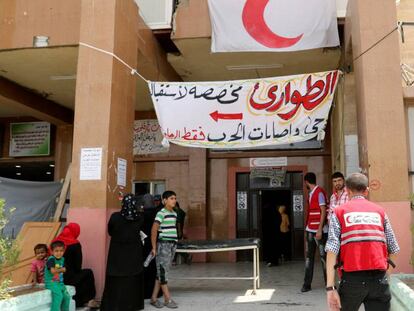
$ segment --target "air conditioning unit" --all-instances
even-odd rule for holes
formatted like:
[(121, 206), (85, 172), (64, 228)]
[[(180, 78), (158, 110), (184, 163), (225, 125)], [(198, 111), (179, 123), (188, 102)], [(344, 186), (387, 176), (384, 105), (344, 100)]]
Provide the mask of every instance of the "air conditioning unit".
[(149, 28), (154, 30), (159, 29), (172, 29), (172, 16), (174, 12), (175, 0), (135, 0), (139, 8), (139, 13)]

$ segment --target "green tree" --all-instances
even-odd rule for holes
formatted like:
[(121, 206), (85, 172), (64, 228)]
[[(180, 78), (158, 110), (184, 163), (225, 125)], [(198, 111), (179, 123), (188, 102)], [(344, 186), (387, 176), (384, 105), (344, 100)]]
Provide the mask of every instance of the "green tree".
[(8, 222), (8, 218), (14, 210), (14, 208), (10, 209), (10, 211), (6, 213), (5, 206), (5, 200), (0, 198), (0, 299), (5, 299), (9, 297), (9, 293), (8, 289), (11, 284), (10, 276), (3, 273), (5, 267), (15, 264), (17, 262), (19, 254), (18, 244), (17, 241), (3, 235), (3, 230)]

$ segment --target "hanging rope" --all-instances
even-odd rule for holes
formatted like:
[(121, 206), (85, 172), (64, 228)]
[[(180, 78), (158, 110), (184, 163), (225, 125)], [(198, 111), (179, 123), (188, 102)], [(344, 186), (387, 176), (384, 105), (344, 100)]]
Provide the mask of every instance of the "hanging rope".
[(134, 68), (127, 63), (115, 54), (106, 50), (102, 49), (99, 48), (89, 44), (83, 42), (79, 42), (79, 45), (84, 46), (86, 47), (97, 51), (111, 56), (113, 57), (129, 69), (131, 73), (131, 75), (136, 75), (138, 76), (146, 82), (150, 81), (148, 80), (137, 71), (138, 70)]

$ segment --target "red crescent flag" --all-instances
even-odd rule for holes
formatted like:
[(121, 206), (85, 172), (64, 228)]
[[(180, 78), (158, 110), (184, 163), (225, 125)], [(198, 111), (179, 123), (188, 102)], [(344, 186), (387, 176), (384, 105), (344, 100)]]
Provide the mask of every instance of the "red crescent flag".
[(317, 0), (208, 0), (212, 30), (212, 52), (273, 51), (297, 51), (318, 48), (339, 46), (339, 39), (337, 21), (336, 1)]

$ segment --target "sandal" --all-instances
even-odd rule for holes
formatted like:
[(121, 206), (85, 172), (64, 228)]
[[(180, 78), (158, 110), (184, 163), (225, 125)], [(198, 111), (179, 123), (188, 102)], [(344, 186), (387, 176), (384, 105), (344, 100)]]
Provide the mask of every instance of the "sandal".
[(169, 301), (164, 303), (165, 306), (169, 308), (176, 309), (174, 308), (178, 308), (178, 306), (176, 302), (174, 300), (170, 299)]
[(156, 308), (162, 308), (165, 306), (158, 300), (152, 301), (151, 299), (150, 304)]

